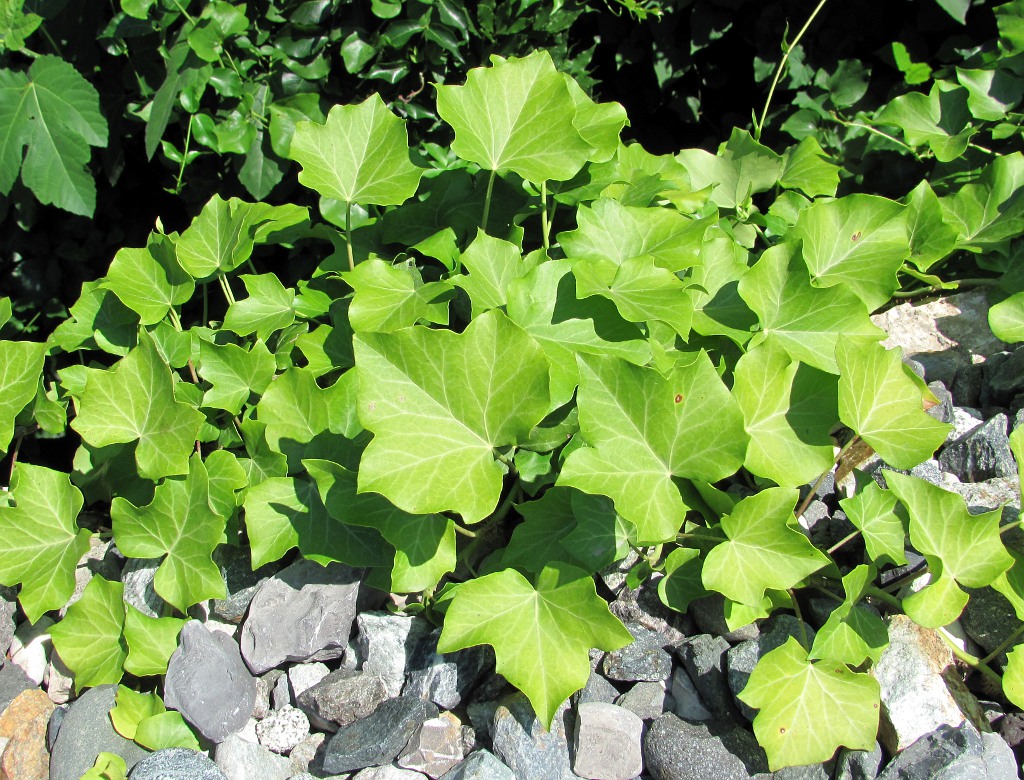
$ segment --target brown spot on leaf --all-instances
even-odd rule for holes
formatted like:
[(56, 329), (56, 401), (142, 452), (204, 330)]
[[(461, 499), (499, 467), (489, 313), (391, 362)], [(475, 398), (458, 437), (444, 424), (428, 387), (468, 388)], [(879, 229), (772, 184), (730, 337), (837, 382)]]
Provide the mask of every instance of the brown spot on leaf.
[(674, 398), (674, 403), (678, 404), (682, 402), (684, 398), (683, 394), (679, 393), (677, 393)]

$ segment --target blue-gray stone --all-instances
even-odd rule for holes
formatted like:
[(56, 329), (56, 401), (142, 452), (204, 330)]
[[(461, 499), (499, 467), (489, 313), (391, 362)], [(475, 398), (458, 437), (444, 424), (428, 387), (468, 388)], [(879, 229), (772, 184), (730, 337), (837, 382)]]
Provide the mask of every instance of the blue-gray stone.
[(439, 715), (439, 710), (434, 704), (415, 697), (401, 696), (384, 702), (369, 715), (340, 728), (337, 733), (324, 745), (321, 762), (323, 771), (329, 773), (341, 773), (390, 763), (403, 751), (410, 739), (423, 722)]
[(691, 638), (675, 650), (705, 705), (718, 718), (731, 721), (741, 722), (726, 676), (726, 654), (730, 647), (728, 642), (722, 637), (703, 634)]
[(13, 589), (5, 586), (0, 586), (0, 666), (4, 666), (4, 657), (11, 645), (15, 629), (14, 615), (16, 610), (16, 595)]
[(564, 704), (557, 712), (551, 729), (547, 730), (536, 717), (528, 699), (520, 692), (501, 702), (495, 713), (492, 728), (492, 744), (494, 752), (512, 771), (517, 780), (573, 780), (576, 776), (571, 769), (566, 726), (567, 708)]
[(219, 566), (226, 588), (226, 597), (222, 599), (214, 599), (211, 603), (211, 613), (220, 620), (236, 624), (241, 621), (261, 583), (281, 569), (278, 563), (266, 564), (254, 571), (251, 566), (251, 556), (248, 548), (222, 544), (214, 553), (214, 560)]
[(147, 755), (148, 751), (117, 733), (111, 724), (109, 712), (115, 704), (116, 685), (101, 685), (86, 691), (78, 699), (71, 703), (60, 725), (50, 756), (50, 780), (77, 780), (92, 766), (100, 752), (109, 752), (121, 756), (129, 769)]
[(189, 621), (183, 628), (179, 637), (179, 646), (170, 657), (164, 687), (164, 700), (167, 707), (176, 710), (209, 742), (218, 743), (245, 726), (254, 710), (256, 698), (256, 684), (242, 660), (236, 643), (233, 638), (221, 632), (209, 632), (199, 621)]
[(437, 653), (437, 643), (440, 633), (438, 628), (419, 641), (415, 646), (406, 667), (406, 681), (402, 693), (432, 701), (442, 709), (452, 709), (462, 703), (488, 669), (493, 668), (494, 662), (493, 650), (488, 646), (471, 647), (448, 654)]
[(769, 771), (765, 755), (749, 731), (726, 725), (720, 728), (686, 721), (671, 713), (666, 713), (651, 723), (644, 737), (643, 750), (646, 771), (656, 780), (749, 780), (750, 776)]
[(623, 648), (606, 653), (602, 661), (601, 668), (604, 675), (609, 679), (623, 681), (657, 681), (666, 680), (672, 675), (672, 658), (664, 648), (665, 643), (661, 635), (636, 623), (627, 623), (626, 627), (634, 640)]
[(178, 747), (160, 750), (150, 754), (137, 763), (129, 775), (129, 780), (227, 780), (225, 775), (212, 760), (203, 754), (193, 750)]
[(944, 724), (921, 737), (895, 756), (879, 776), (879, 780), (976, 780), (1012, 780), (1008, 778), (989, 777), (984, 760), (985, 744), (976, 728), (966, 721), (957, 728)]
[(61, 725), (66, 715), (68, 708), (66, 704), (55, 708), (52, 712), (48, 721), (46, 731), (47, 749), (52, 752)]
[(881, 768), (883, 756), (881, 744), (876, 742), (874, 749), (870, 751), (851, 750), (845, 749), (841, 750), (838, 759), (835, 780), (875, 780)]
[(458, 765), (440, 777), (439, 780), (517, 780), (511, 769), (510, 769), (489, 751), (482, 749), (472, 753)]
[(14, 699), (23, 691), (37, 687), (25, 674), (21, 667), (13, 663), (0, 664), (0, 712), (4, 711)]
[(965, 435), (947, 444), (940, 455), (938, 460), (944, 470), (953, 474), (965, 482), (980, 482), (997, 477), (1016, 477), (1016, 465), (1009, 446), (1007, 431), (1008, 420), (1006, 414), (998, 414)]

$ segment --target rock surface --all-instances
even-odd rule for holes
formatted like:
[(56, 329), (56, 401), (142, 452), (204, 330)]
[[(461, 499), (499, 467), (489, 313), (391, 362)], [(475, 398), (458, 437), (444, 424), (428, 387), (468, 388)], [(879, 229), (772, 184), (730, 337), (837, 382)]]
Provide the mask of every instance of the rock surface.
[(205, 738), (214, 743), (220, 742), (243, 727), (253, 713), (257, 686), (242, 661), (236, 641), (222, 633), (208, 631), (199, 621), (189, 621), (183, 628), (179, 637), (179, 646), (171, 655), (165, 680), (164, 700), (168, 708), (177, 710)]
[(331, 773), (340, 773), (390, 763), (404, 750), (410, 739), (422, 723), (439, 715), (437, 707), (418, 698), (408, 697), (398, 697), (386, 701), (370, 715), (342, 727), (325, 745), (322, 763), (324, 771)]
[(149, 752), (114, 731), (108, 713), (114, 705), (117, 685), (101, 685), (87, 690), (70, 705), (61, 723), (50, 757), (50, 780), (79, 780), (82, 774), (93, 765), (96, 757), (101, 752), (111, 752), (122, 757), (130, 769)]
[(46, 736), (48, 722), (54, 706), (45, 693), (37, 689), (22, 691), (0, 716), (0, 742), (7, 742), (0, 750), (0, 777), (12, 780), (46, 780), (49, 776), (49, 755)]
[(261, 674), (286, 662), (328, 660), (341, 657), (348, 644), (360, 589), (360, 580), (356, 571), (342, 564), (332, 563), (327, 567), (302, 559), (263, 582), (252, 599), (240, 638), (242, 656), (254, 674)]
[(646, 769), (655, 780), (704, 780), (709, 777), (718, 780), (748, 780), (751, 775), (768, 769), (764, 754), (750, 733), (739, 728), (710, 729), (707, 725), (690, 723), (671, 713), (666, 713), (651, 723), (643, 740), (643, 752)]
[(492, 727), (493, 751), (512, 771), (517, 780), (571, 780), (574, 776), (571, 768), (565, 723), (566, 710), (564, 705), (557, 713), (550, 731), (544, 728), (535, 715), (526, 697), (521, 694), (516, 694), (501, 703), (496, 709)]
[(170, 748), (151, 753), (141, 760), (130, 773), (129, 780), (226, 780), (225, 775), (210, 758), (201, 753), (184, 748)]
[(574, 755), (573, 770), (578, 776), (595, 780), (631, 780), (643, 771), (641, 739), (644, 727), (643, 720), (628, 710), (613, 704), (588, 703), (578, 706), (574, 735)]
[(273, 753), (263, 746), (246, 741), (236, 734), (230, 736), (215, 748), (215, 762), (228, 780), (287, 780), (294, 773), (291, 761)]

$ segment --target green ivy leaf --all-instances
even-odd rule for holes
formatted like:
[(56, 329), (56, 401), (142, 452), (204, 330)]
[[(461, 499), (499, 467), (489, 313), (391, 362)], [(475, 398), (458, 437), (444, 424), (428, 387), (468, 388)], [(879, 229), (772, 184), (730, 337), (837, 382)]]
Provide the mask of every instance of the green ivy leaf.
[(178, 711), (166, 711), (151, 716), (141, 721), (136, 729), (135, 742), (153, 751), (177, 747), (186, 748), (195, 751), (200, 751), (201, 747), (199, 742)]
[(102, 285), (111, 291), (130, 309), (139, 314), (141, 325), (152, 325), (164, 319), (172, 307), (180, 305), (191, 299), (195, 288), (193, 279), (178, 264), (173, 243), (164, 236), (154, 235), (146, 248), (124, 248), (117, 251)]
[(584, 686), (590, 674), (589, 651), (594, 648), (611, 651), (632, 642), (632, 637), (597, 594), (593, 579), (573, 567), (547, 568), (537, 578), (536, 587), (515, 569), (508, 569), (465, 582), (457, 588), (446, 615), (437, 651), (446, 653), (481, 644), (490, 644), (495, 650), (497, 671), (527, 695), (540, 721), (550, 728), (558, 708), (567, 697)]
[(802, 255), (815, 285), (821, 287), (845, 286), (858, 295), (870, 311), (887, 302), (898, 287), (896, 273), (911, 252), (908, 239), (906, 207), (893, 201), (873, 195), (855, 194), (831, 201), (816, 203), (801, 211), (793, 232), (802, 242)]
[(920, 272), (925, 272), (933, 265), (948, 256), (954, 249), (957, 238), (957, 231), (944, 220), (942, 207), (938, 198), (927, 181), (923, 180), (906, 198), (908, 209), (907, 213), (908, 233), (911, 249), (909, 260)]
[(675, 156), (686, 167), (694, 190), (711, 187), (711, 201), (723, 208), (734, 209), (748, 202), (753, 194), (766, 191), (774, 187), (783, 171), (784, 159), (767, 147), (759, 143), (744, 129), (734, 128), (728, 141), (721, 146), (716, 156), (699, 149), (685, 149)]
[(905, 552), (906, 531), (902, 521), (896, 513), (896, 499), (890, 491), (884, 490), (874, 481), (852, 498), (841, 499), (840, 504), (852, 524), (860, 530), (870, 559), (879, 564), (888, 561), (896, 565), (903, 565), (907, 563)]
[(332, 107), (324, 125), (303, 121), (296, 123), (288, 156), (302, 165), (298, 181), (324, 196), (350, 204), (399, 205), (415, 194), (422, 172), (409, 159), (407, 132), (404, 123), (385, 106), (379, 95), (375, 94), (358, 105)]
[(141, 508), (120, 497), (113, 499), (110, 511), (115, 539), (119, 549), (127, 556), (142, 558), (164, 558), (155, 575), (154, 588), (159, 595), (183, 613), (192, 605), (206, 599), (224, 597), (225, 585), (219, 569), (212, 559), (212, 553), (223, 537), (225, 518), (211, 510), (211, 488), (208, 470), (197, 453), (189, 460), (187, 477), (183, 478), (169, 478), (158, 486), (152, 502)]
[(807, 136), (797, 145), (788, 149), (783, 157), (783, 170), (778, 183), (785, 189), (798, 189), (810, 198), (820, 196), (835, 196), (839, 182), (839, 167), (830, 162), (815, 137)]
[(248, 458), (238, 460), (246, 472), (248, 484), (254, 486), (271, 477), (285, 477), (288, 472), (287, 457), (270, 446), (266, 438), (266, 423), (254, 419), (242, 420), (241, 435)]
[(77, 527), (76, 519), (83, 505), (82, 493), (71, 483), (68, 475), (42, 467), (19, 462), (11, 475), (10, 494), (14, 500), (12, 505), (0, 502), (0, 583), (7, 585), (21, 584), (19, 601), (30, 622), (34, 623), (47, 611), (64, 607), (74, 590), (76, 563), (89, 548), (90, 531)]
[(947, 625), (958, 617), (967, 603), (968, 595), (958, 585), (979, 588), (990, 584), (1015, 563), (1002, 544), (999, 532), (1000, 509), (972, 516), (968, 511), (961, 497), (917, 478), (886, 471), (885, 476), (889, 488), (906, 508), (910, 517), (909, 532), (911, 544), (927, 559), (932, 577), (930, 584), (903, 600), (903, 608), (908, 616), (923, 627), (936, 628)]
[(294, 290), (285, 288), (276, 274), (269, 273), (256, 275), (240, 275), (248, 293), (248, 297), (230, 304), (224, 318), (223, 327), (241, 336), (247, 336), (254, 333), (264, 342), (274, 333), (294, 323), (296, 302)]
[(12, 440), (15, 420), (20, 413), (36, 396), (47, 348), (44, 343), (0, 341), (0, 451), (5, 451)]
[(940, 199), (946, 220), (958, 232), (957, 247), (976, 252), (1004, 251), (1008, 242), (1024, 232), (1024, 153), (1014, 153), (996, 157), (983, 171), (977, 181), (965, 185), (949, 196)]
[(354, 331), (389, 332), (413, 325), (421, 321), (443, 325), (448, 325), (448, 295), (453, 287), (445, 281), (423, 282), (419, 269), (412, 265), (397, 267), (377, 257), (371, 257), (357, 265), (355, 269), (342, 275), (355, 292), (349, 310), (349, 320)]
[(880, 123), (896, 126), (902, 131), (907, 143), (913, 146), (927, 145), (939, 162), (952, 162), (965, 152), (975, 129), (968, 124), (971, 118), (967, 103), (968, 91), (957, 85), (947, 82), (935, 81), (928, 95), (912, 92), (895, 97), (875, 118)]
[(79, 780), (127, 780), (127, 764), (121, 756), (107, 752), (100, 752), (93, 764)]
[(377, 531), (350, 526), (331, 517), (322, 501), (316, 484), (310, 480), (295, 478), (271, 477), (248, 489), (244, 501), (245, 519), (251, 550), (253, 568), (278, 560), (296, 546), (304, 557), (326, 566), (333, 561), (341, 561), (357, 567), (390, 565), (392, 561)]
[(549, 180), (564, 181), (570, 179), (580, 170), (591, 154), (591, 147), (575, 126), (576, 104), (563, 76), (557, 72), (548, 51), (538, 50), (524, 58), (505, 59), (492, 54), (492, 67), (470, 69), (464, 86), (437, 86), (437, 113), (456, 131), (452, 149), (459, 157), (491, 171), (513, 171), (528, 180), (537, 183)]
[(1024, 292), (1019, 292), (989, 308), (988, 321), (993, 334), (999, 339), (1005, 342), (1012, 343), (1024, 341)]
[(877, 614), (857, 605), (871, 585), (876, 573), (873, 566), (859, 565), (842, 578), (846, 596), (842, 603), (829, 616), (826, 622), (817, 632), (809, 655), (809, 659), (833, 659), (855, 667), (868, 660), (877, 663), (888, 644), (888, 632), (885, 624)]
[[(416, 515), (455, 510), (471, 523), (480, 521), (496, 508), (502, 487), (503, 470), (495, 459), (497, 448), (523, 443), (548, 411), (548, 364), (538, 343), (497, 310), (474, 319), (462, 334), (416, 327), (389, 334), (360, 333), (355, 336), (356, 368), (359, 380), (358, 407), (361, 424), (375, 436), (364, 452), (359, 469), (359, 490), (379, 492), (400, 508)], [(453, 478), (438, 479), (441, 472)]]
[(793, 513), (798, 497), (796, 489), (770, 488), (740, 501), (729, 515), (722, 518), (720, 527), (728, 539), (707, 552), (702, 575), (704, 586), (744, 605), (756, 608), (764, 602), (766, 589), (787, 590), (830, 563), (829, 558), (814, 547), (798, 528)]
[(622, 130), (628, 123), (627, 113), (624, 107), (617, 102), (597, 103), (593, 101), (572, 77), (565, 73), (560, 73), (575, 105), (575, 115), (573, 121), (575, 128), (591, 148), (589, 160), (594, 163), (606, 162), (614, 157), (620, 144), (619, 136)]
[(672, 272), (656, 265), (651, 255), (627, 259), (618, 266), (585, 261), (576, 262), (572, 268), (577, 284), (577, 296), (581, 298), (599, 295), (612, 301), (625, 320), (638, 323), (657, 321), (665, 322), (684, 339), (689, 336), (693, 315), (693, 298), (687, 291), (688, 285)]
[(912, 377), (912, 371), (902, 363), (899, 350), (886, 350), (879, 343), (861, 338), (849, 338), (840, 341), (835, 352), (840, 371), (839, 392), (839, 416), (841, 421), (850, 427), (880, 455), (884, 461), (895, 468), (908, 469), (928, 459), (945, 440), (951, 426), (934, 419), (922, 409), (922, 391)]
[(736, 364), (732, 393), (744, 414), (746, 431), (750, 437), (744, 464), (752, 473), (772, 480), (781, 487), (794, 487), (806, 484), (831, 467), (833, 459), (833, 443), (829, 433), (837, 418), (838, 389), (836, 377), (792, 359), (776, 341), (767, 341), (743, 355)]
[(712, 594), (703, 584), (702, 577), (703, 561), (700, 550), (688, 547), (680, 547), (673, 550), (665, 559), (663, 571), (665, 576), (658, 581), (658, 592), (660, 600), (669, 608), (685, 614), (691, 602)]
[(588, 207), (583, 205), (577, 213), (577, 229), (559, 234), (558, 241), (569, 258), (578, 260), (605, 261), (617, 266), (631, 258), (646, 255), (653, 257), (656, 265), (673, 272), (680, 271), (698, 264), (705, 234), (712, 220), (690, 219), (671, 209), (627, 207), (611, 199), (600, 199)]
[(37, 14), (24, 11), (24, 0), (6, 0), (0, 7), (0, 49), (15, 52), (22, 51), (26, 40), (39, 26), (44, 18)]
[(150, 336), (142, 335), (138, 346), (109, 370), (89, 370), (86, 385), (77, 403), (78, 414), (71, 425), (87, 443), (95, 447), (138, 442), (135, 457), (140, 476), (155, 480), (165, 476), (187, 473), (189, 453), (193, 450), (204, 416), (193, 407), (175, 400), (173, 374), (159, 356)]
[(172, 617), (153, 618), (141, 612), (133, 606), (126, 604), (126, 614), (124, 628), (124, 634), (128, 652), (124, 665), (124, 670), (138, 677), (165, 674), (170, 656), (176, 648), (178, 636), (186, 620)]
[(80, 599), (70, 606), (64, 618), (50, 630), (53, 643), (61, 659), (73, 673), (76, 691), (86, 687), (118, 682), (122, 679), (127, 650), (123, 634), (125, 615), (122, 583), (110, 581), (95, 575), (89, 582)]
[(571, 260), (554, 260), (540, 263), (521, 278), (509, 282), (507, 310), (509, 318), (522, 328), (540, 344), (550, 364), (549, 379), (552, 407), (557, 408), (570, 400), (579, 382), (577, 354), (615, 356), (637, 365), (645, 365), (651, 359), (651, 349), (636, 326), (626, 322), (608, 300), (596, 296), (582, 300), (576, 298), (574, 278), (571, 273)]
[(874, 749), (879, 718), (880, 687), (877, 681), (867, 673), (853, 673), (845, 664), (829, 661), (811, 662), (797, 640), (791, 637), (785, 644), (766, 654), (759, 660), (739, 698), (747, 704), (760, 710), (753, 723), (755, 735), (767, 754), (770, 769), (774, 771), (784, 767), (816, 763), (830, 759), (838, 747), (844, 746), (852, 750), (869, 750)]
[(980, 120), (991, 121), (999, 121), (1005, 119), (1007, 114), (1019, 104), (1024, 90), (1024, 81), (1012, 74), (1009, 69), (998, 67), (991, 69), (967, 69), (957, 67), (957, 81), (968, 91), (968, 107), (971, 115)]
[(249, 348), (228, 344), (220, 345), (200, 340), (197, 371), (201, 377), (211, 383), (212, 387), (204, 393), (202, 407), (222, 409), (236, 415), (240, 414), (243, 405), (248, 402), (251, 394), (262, 394), (270, 384), (276, 370), (276, 362), (273, 355), (262, 341), (258, 341)]
[(215, 194), (176, 241), (177, 257), (180, 264), (190, 275), (197, 279), (208, 277), (219, 271), (227, 272), (237, 267), (250, 257), (253, 250), (255, 226), (251, 224), (248, 218), (252, 205), (233, 197), (226, 201)]
[(147, 718), (167, 710), (160, 696), (155, 693), (145, 693), (137, 692), (123, 685), (119, 685), (115, 697), (115, 705), (110, 711), (110, 721), (117, 733), (129, 740), (135, 741), (139, 724)]
[(617, 512), (637, 526), (638, 544), (660, 543), (675, 537), (688, 509), (673, 479), (679, 477), (715, 482), (735, 472), (742, 463), (747, 444), (741, 409), (720, 379), (707, 355), (701, 352), (691, 364), (677, 367), (665, 376), (655, 370), (633, 366), (615, 358), (588, 357), (579, 359), (581, 378), (578, 399), (581, 434), (590, 446), (574, 450), (565, 461), (558, 482), (589, 493), (611, 496)]
[(471, 244), (460, 256), (460, 263), (469, 271), (469, 275), (458, 275), (451, 278), (452, 283), (464, 289), (471, 299), (473, 317), (491, 309), (499, 308), (507, 304), (510, 285), (512, 281), (523, 277), (536, 266), (537, 260), (532, 254), (524, 258), (516, 244), (492, 237), (480, 230)]
[(107, 124), (101, 112), (98, 92), (73, 66), (59, 57), (44, 54), (34, 60), (26, 73), (0, 69), (0, 135), (4, 140), (0, 147), (0, 192), (8, 196), (20, 170), (23, 182), (40, 201), (83, 216), (92, 216), (96, 198), (95, 184), (87, 168), (91, 155), (90, 146), (105, 147), (107, 143)]
[(1003, 671), (1002, 685), (1004, 694), (1011, 703), (1018, 707), (1024, 707), (1024, 645), (1017, 645), (1007, 656), (1007, 663)]
[(323, 503), (331, 517), (343, 524), (377, 530), (395, 551), (390, 576), (391, 592), (415, 593), (434, 588), (445, 574), (454, 571), (456, 564), (456, 542), (454, 522), (441, 515), (411, 515), (395, 507), (386, 499), (376, 493), (357, 493), (357, 474), (338, 464), (323, 460), (304, 460), (304, 464), (316, 482)]
[(873, 324), (862, 303), (854, 293), (842, 286), (823, 288), (812, 286), (795, 246), (784, 243), (766, 250), (756, 264), (738, 281), (738, 293), (758, 316), (762, 330), (749, 341), (752, 348), (763, 342), (778, 344), (795, 359), (828, 373), (839, 374), (839, 369), (835, 359), (835, 348), (841, 337), (855, 336), (884, 338), (885, 332)]

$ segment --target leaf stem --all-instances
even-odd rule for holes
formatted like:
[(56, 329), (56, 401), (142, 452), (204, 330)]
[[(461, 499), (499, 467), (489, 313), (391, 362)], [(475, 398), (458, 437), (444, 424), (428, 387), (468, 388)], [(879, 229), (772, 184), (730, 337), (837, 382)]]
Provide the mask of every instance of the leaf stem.
[(1000, 535), (1004, 534), (1012, 530), (1021, 526), (1024, 520), (1017, 520), (999, 527), (1001, 528), (999, 530)]
[(476, 538), (477, 534), (463, 527), (457, 522), (453, 522), (453, 526), (456, 533), (465, 536), (469, 538)]
[(488, 224), (494, 183), (496, 176), (496, 171), (492, 170), (489, 177), (485, 196), (485, 200), (481, 227), (486, 234)]
[(1001, 688), (1002, 686), (1002, 678), (986, 664), (976, 657), (961, 649), (949, 636), (944, 629), (940, 628), (935, 631), (936, 633), (953, 653), (953, 655), (992, 681)]
[(874, 597), (899, 611), (902, 611), (902, 602), (891, 594), (877, 587), (871, 586), (865, 590), (865, 595)]
[(848, 542), (852, 540), (861, 534), (861, 529), (856, 529), (827, 550), (827, 554), (831, 556), (838, 550)]
[(970, 279), (954, 280), (946, 284), (956, 284), (955, 288), (938, 284), (912, 290), (902, 290), (894, 292), (892, 298), (909, 298), (933, 294), (939, 292), (947, 292), (964, 289), (969, 287), (984, 286), (994, 286), (998, 284), (998, 280), (990, 278), (968, 278)]
[(192, 130), (192, 121), (195, 115), (190, 115), (189, 121), (187, 125), (186, 136), (183, 148), (181, 160), (175, 186), (175, 195), (180, 194), (181, 190), (181, 185), (184, 171), (187, 164), (187, 160), (191, 138)]
[(20, 448), (25, 436), (24, 432), (19, 431), (16, 436), (14, 446), (11, 452), (11, 461), (5, 486), (9, 488), (12, 480), (20, 449)]
[(884, 132), (870, 125), (843, 119), (834, 112), (830, 112), (831, 118), (837, 123), (846, 127), (859, 128), (881, 137), (903, 148), (919, 161), (924, 159), (922, 155), (918, 153), (916, 149), (892, 135)]
[(550, 247), (550, 243), (549, 234), (550, 228), (547, 209), (547, 199), (546, 180), (541, 183), (541, 211), (543, 248), (546, 254)]
[(792, 51), (799, 43), (813, 21), (825, 5), (828, 0), (820, 0), (815, 8), (803, 26), (796, 35), (791, 43), (783, 42), (783, 56), (775, 73), (762, 112), (760, 120), (755, 126), (754, 139), (760, 141), (763, 129), (774, 93)]
[(349, 270), (354, 271), (354, 254), (351, 231), (351, 202), (346, 202), (346, 223), (345, 232)]
[(177, 332), (182, 332), (182, 324), (180, 319), (178, 315), (172, 307), (168, 311), (168, 317), (172, 325)]
[(1014, 644), (1019, 637), (1024, 636), (1024, 624), (1022, 624), (991, 652), (979, 661), (980, 664), (986, 664), (995, 659), (1003, 652)]
[(218, 272), (217, 277), (222, 289), (222, 290), (229, 305), (233, 305), (236, 301), (232, 291), (231, 290), (228, 282), (223, 272)]
[(793, 610), (798, 621), (798, 626), (801, 637), (801, 644), (808, 652), (810, 649), (810, 643), (805, 624), (802, 616), (802, 612), (794, 591), (791, 587), (788, 592)]
[[(816, 493), (832, 470), (832, 466), (822, 473), (813, 484), (810, 490), (796, 511), (794, 515), (798, 518), (804, 513), (812, 501)], [(833, 466), (838, 463), (859, 437), (853, 436), (840, 450), (835, 456), (833, 462)]]

